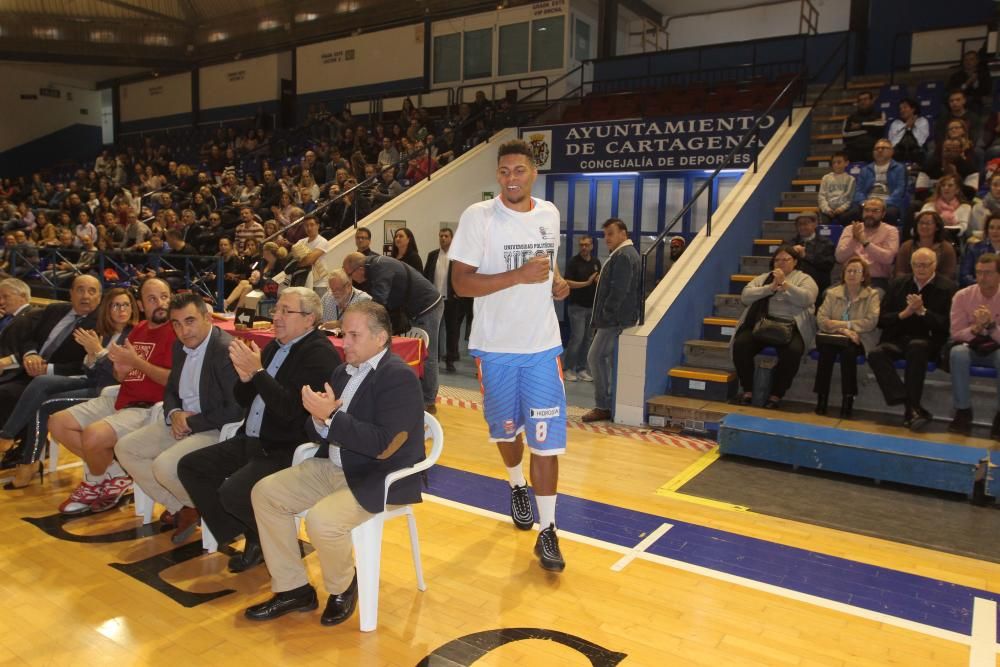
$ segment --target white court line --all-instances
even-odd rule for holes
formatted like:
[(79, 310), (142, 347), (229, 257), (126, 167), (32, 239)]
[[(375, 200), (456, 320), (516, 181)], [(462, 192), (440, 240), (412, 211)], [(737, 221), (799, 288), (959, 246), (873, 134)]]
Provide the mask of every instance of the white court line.
[[(781, 587), (747, 578), (642, 551), (625, 547), (594, 538), (560, 530), (558, 534), (561, 538), (667, 566), (679, 570), (823, 608), (871, 621), (884, 624), (971, 647), (978, 642), (980, 646), (979, 651), (993, 659), (1000, 650), (1000, 643), (996, 642), (996, 604), (989, 601), (976, 598), (976, 609), (983, 607), (982, 616), (988, 615), (981, 603), (991, 603), (993, 617), (992, 634), (988, 634), (985, 628), (987, 621), (980, 621), (983, 627), (978, 636), (974, 624), (972, 636), (909, 620)], [(439, 504), (511, 524), (510, 516), (424, 493), (423, 497)], [(996, 665), (986, 657), (984, 662), (975, 665)]]
[(976, 597), (974, 601), (972, 620), (971, 648), (969, 662), (969, 667), (996, 667), (997, 603), (993, 601)]
[(619, 572), (624, 568), (674, 526), (668, 523), (663, 523), (614, 564), (610, 567), (612, 571)]

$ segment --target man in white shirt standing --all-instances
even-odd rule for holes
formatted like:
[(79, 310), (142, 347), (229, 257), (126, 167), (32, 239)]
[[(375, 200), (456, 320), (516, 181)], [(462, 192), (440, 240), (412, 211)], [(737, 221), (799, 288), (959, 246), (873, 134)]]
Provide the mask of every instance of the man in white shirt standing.
[(530, 530), (535, 522), (522, 464), (525, 441), (531, 451), (531, 477), (538, 505), (540, 532), (534, 549), (543, 569), (559, 572), (565, 568), (556, 533), (555, 511), (558, 476), (558, 457), (566, 447), (566, 402), (560, 362), (561, 339), (552, 299), (565, 299), (570, 287), (559, 274), (556, 260), (560, 235), (560, 216), (553, 203), (530, 197), (537, 174), (532, 152), (526, 141), (515, 140), (499, 146), (497, 180), (500, 186), (500, 197), (471, 205), (462, 215), (449, 253), (455, 290), (461, 296), (476, 298), (469, 350), (477, 360), (484, 397), (484, 416), (489, 427), (490, 439), (497, 443), (511, 484), (511, 517), (517, 529)]
[(296, 260), (299, 270), (309, 268), (310, 272), (306, 279), (304, 286), (311, 289), (314, 285), (315, 264), (325, 253), (329, 244), (328, 240), (318, 234), (320, 229), (318, 218), (309, 214), (302, 223), (307, 237), (299, 239), (292, 247), (291, 254)]

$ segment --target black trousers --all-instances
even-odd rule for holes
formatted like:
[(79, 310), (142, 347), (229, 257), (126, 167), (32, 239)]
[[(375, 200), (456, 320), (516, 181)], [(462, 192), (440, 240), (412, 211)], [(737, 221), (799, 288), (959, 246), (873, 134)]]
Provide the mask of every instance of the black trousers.
[[(895, 405), (906, 403), (913, 407), (920, 405), (927, 364), (931, 355), (930, 341), (923, 339), (911, 339), (893, 343), (884, 342), (875, 347), (868, 355), (868, 361), (888, 405)], [(901, 380), (893, 365), (896, 359), (906, 359), (905, 380)]]
[(32, 379), (31, 377), (22, 373), (7, 381), (0, 384), (0, 425), (6, 422), (16, 406), (18, 399)]
[(445, 330), (446, 352), (444, 359), (449, 363), (453, 363), (459, 359), (459, 343), (461, 335), (461, 325), (466, 316), (466, 306), (465, 301), (472, 301), (461, 297), (453, 297), (445, 300), (444, 317), (443, 316)]
[(178, 477), (213, 534), (220, 545), (230, 542), (242, 534), (256, 537), (256, 526), (250, 495), (252, 488), (260, 479), (290, 466), (295, 447), (265, 450), (260, 440), (240, 434), (231, 439), (191, 453), (183, 457), (178, 464)]
[(857, 380), (857, 357), (865, 354), (862, 346), (849, 342), (846, 347), (827, 344), (818, 344), (819, 359), (813, 389), (816, 394), (829, 394), (834, 364), (839, 356), (841, 372), (841, 384), (842, 394), (846, 396), (854, 396), (858, 395)]
[[(804, 342), (797, 328), (794, 328), (791, 342), (787, 346), (776, 347), (778, 362), (773, 371), (771, 394), (780, 398), (784, 396), (798, 371), (804, 351)], [(754, 357), (768, 345), (759, 343), (753, 339), (752, 326), (744, 326), (735, 336), (733, 342), (733, 358), (740, 384), (744, 392), (753, 391), (754, 365)]]

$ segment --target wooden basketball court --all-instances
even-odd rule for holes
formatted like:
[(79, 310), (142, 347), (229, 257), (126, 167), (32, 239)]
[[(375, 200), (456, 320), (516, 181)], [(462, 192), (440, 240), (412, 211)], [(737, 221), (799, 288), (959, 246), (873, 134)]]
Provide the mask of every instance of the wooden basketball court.
[[(318, 612), (295, 614), (267, 623), (245, 621), (242, 609), (270, 595), (265, 567), (236, 575), (227, 572), (225, 553), (202, 554), (198, 539), (176, 548), (155, 524), (144, 529), (129, 505), (105, 514), (63, 521), (55, 508), (77, 483), (81, 469), (69, 468), (19, 491), (2, 491), (5, 509), (0, 516), (0, 588), (6, 613), (0, 616), (0, 664), (229, 665), (813, 665), (996, 666), (1000, 565), (783, 520), (684, 495), (674, 489), (713, 461), (710, 443), (622, 429), (574, 425), (562, 467), (558, 516), (567, 570), (559, 576), (544, 572), (532, 554), (535, 532), (518, 532), (505, 515), (508, 498), (500, 460), (477, 410), (442, 403), (437, 414), (445, 430), (445, 450), (417, 516), (428, 591), (416, 590), (405, 522), (388, 523), (383, 544), (378, 630), (359, 633), (357, 615), (339, 628), (321, 627)], [(321, 582), (315, 555), (306, 556), (314, 585)]]

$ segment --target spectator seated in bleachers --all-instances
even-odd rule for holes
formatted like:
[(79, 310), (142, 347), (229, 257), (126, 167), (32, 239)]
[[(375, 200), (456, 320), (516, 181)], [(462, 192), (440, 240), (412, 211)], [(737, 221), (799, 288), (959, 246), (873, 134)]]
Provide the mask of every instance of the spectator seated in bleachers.
[(846, 151), (852, 163), (866, 160), (871, 154), (876, 141), (883, 136), (886, 122), (885, 115), (874, 107), (874, 97), (870, 91), (863, 91), (857, 95), (856, 110), (845, 119), (842, 132)]
[(858, 392), (857, 379), (857, 357), (865, 355), (868, 350), (874, 349), (878, 339), (877, 327), (880, 311), (880, 299), (878, 291), (870, 287), (870, 275), (866, 262), (859, 257), (853, 257), (845, 263), (842, 283), (829, 289), (817, 312), (817, 327), (816, 346), (819, 356), (813, 390), (817, 395), (816, 414), (825, 415), (827, 411), (830, 386), (834, 362), (839, 358), (841, 369), (841, 418), (852, 417), (853, 401)]
[(893, 224), (898, 224), (906, 198), (907, 175), (905, 167), (893, 159), (893, 145), (886, 139), (880, 139), (875, 142), (872, 162), (865, 165), (858, 176), (852, 206), (848, 214), (850, 220), (855, 221), (861, 218), (862, 203), (871, 198), (882, 200), (885, 208), (883, 218)]
[(892, 121), (888, 130), (888, 138), (893, 145), (895, 158), (902, 162), (913, 162), (922, 164), (926, 157), (926, 147), (930, 134), (930, 125), (926, 118), (920, 115), (919, 103), (910, 98), (905, 98), (898, 104), (899, 117)]
[(262, 291), (266, 298), (276, 299), (279, 286), (274, 280), (274, 276), (283, 270), (288, 256), (288, 250), (271, 241), (264, 243), (260, 259), (252, 267), (248, 278), (240, 281), (236, 288), (229, 294), (224, 303), (224, 309), (228, 311), (243, 308), (245, 297), (254, 289)]
[(959, 287), (966, 287), (976, 283), (975, 267), (979, 257), (985, 254), (1000, 254), (1000, 214), (987, 216), (985, 232), (981, 234), (982, 239), (974, 242), (974, 238), (970, 238), (962, 257), (959, 274)]
[(965, 238), (970, 221), (972, 208), (967, 202), (958, 179), (955, 175), (947, 174), (938, 179), (934, 187), (933, 193), (925, 202), (919, 213), (928, 212), (934, 212), (938, 214), (943, 222), (948, 241), (955, 243)]
[[(741, 316), (730, 344), (730, 348), (742, 392), (734, 399), (738, 404), (747, 405), (752, 401), (754, 370), (754, 357), (766, 347), (776, 348), (778, 361), (772, 372), (772, 382), (765, 408), (776, 409), (798, 371), (803, 353), (812, 347), (815, 330), (814, 308), (818, 293), (817, 285), (809, 275), (797, 269), (798, 255), (792, 246), (783, 243), (772, 255), (772, 270), (754, 278), (741, 292), (741, 302), (748, 307)], [(766, 321), (773, 322), (776, 326), (761, 325)]]
[(834, 247), (830, 240), (817, 234), (817, 222), (816, 215), (811, 212), (804, 212), (797, 217), (795, 223), (797, 234), (785, 243), (795, 248), (798, 258), (797, 268), (813, 278), (821, 295), (830, 286), (831, 272), (836, 262), (834, 255)]
[(855, 220), (849, 228), (845, 228), (839, 239), (835, 254), (836, 260), (841, 264), (845, 264), (850, 257), (858, 256), (868, 264), (872, 286), (884, 290), (888, 287), (890, 276), (892, 275), (899, 246), (899, 232), (895, 226), (883, 221), (885, 210), (885, 203), (880, 198), (870, 198), (864, 202), (861, 212), (861, 221)]
[(973, 415), (971, 407), (971, 365), (990, 366), (996, 370), (997, 394), (998, 407), (995, 411), (990, 433), (991, 438), (1000, 440), (1000, 325), (1000, 256), (991, 253), (978, 256), (975, 267), (976, 283), (959, 290), (952, 299), (950, 318), (950, 337), (948, 355), (955, 415), (947, 430), (967, 436), (971, 434)]
[[(928, 362), (937, 362), (948, 336), (950, 306), (956, 284), (936, 272), (936, 254), (928, 248), (919, 248), (911, 256), (912, 274), (896, 278), (890, 285), (882, 302), (879, 323), (882, 334), (879, 345), (868, 354), (868, 363), (875, 376), (887, 405), (904, 405), (903, 426), (916, 430), (923, 429), (934, 417), (921, 403)], [(894, 367), (894, 361), (905, 359), (905, 382), (901, 381)]]
[(960, 90), (950, 90), (947, 99), (947, 108), (936, 121), (934, 136), (942, 138), (948, 135), (948, 124), (954, 120), (962, 120), (966, 127), (968, 138), (972, 146), (976, 146), (981, 134), (982, 124), (980, 116), (967, 108), (967, 99), (965, 93)]
[(953, 175), (959, 179), (966, 199), (975, 197), (979, 187), (979, 170), (971, 153), (964, 150), (965, 140), (957, 137), (950, 137), (943, 140), (940, 145), (940, 151), (935, 153), (929, 158), (917, 180), (916, 186), (918, 199), (923, 194), (929, 193), (934, 184), (944, 175)]
[(818, 205), (824, 224), (834, 224), (845, 226), (851, 223), (850, 212), (853, 200), (856, 184), (855, 178), (846, 172), (849, 162), (848, 153), (839, 151), (831, 157), (831, 172), (823, 176), (818, 193)]
[(973, 203), (968, 230), (968, 242), (972, 243), (983, 238), (986, 219), (994, 215), (1000, 215), (1000, 173), (996, 173), (989, 179), (989, 190), (983, 197), (979, 198)]
[(900, 246), (895, 263), (894, 277), (899, 277), (911, 273), (911, 259), (913, 252), (920, 248), (928, 248), (935, 252), (937, 259), (937, 272), (953, 281), (957, 281), (957, 274), (958, 262), (955, 247), (945, 236), (945, 226), (941, 216), (935, 210), (925, 210), (918, 213), (912, 227), (910, 238)]

